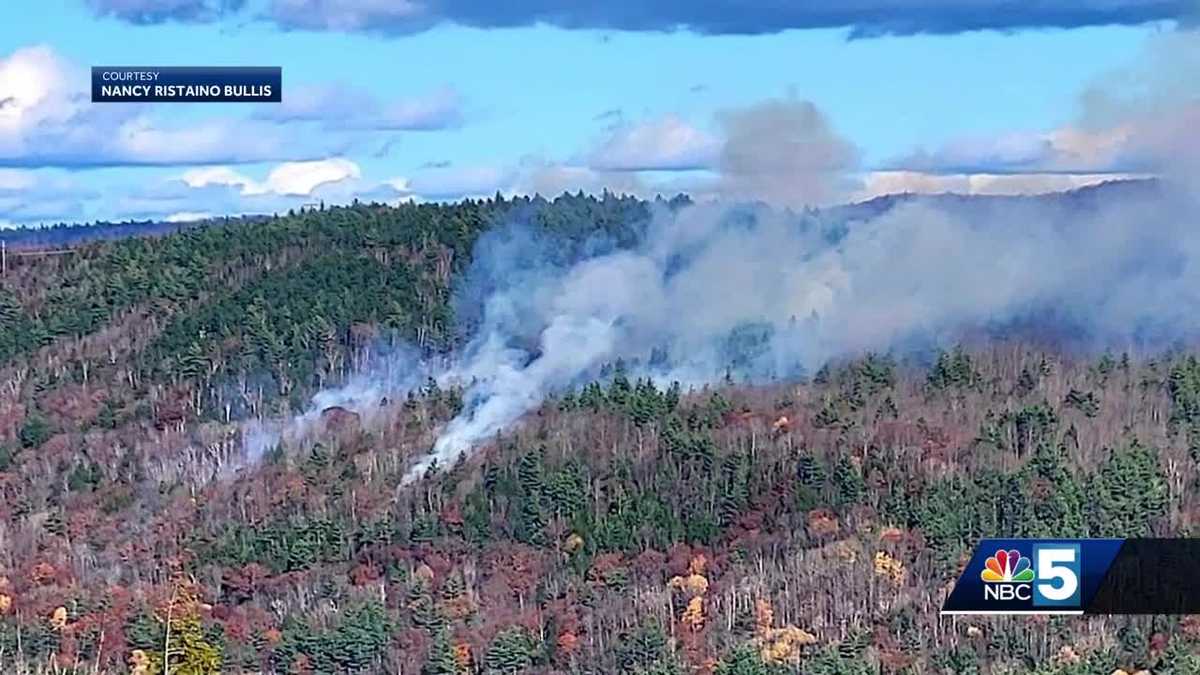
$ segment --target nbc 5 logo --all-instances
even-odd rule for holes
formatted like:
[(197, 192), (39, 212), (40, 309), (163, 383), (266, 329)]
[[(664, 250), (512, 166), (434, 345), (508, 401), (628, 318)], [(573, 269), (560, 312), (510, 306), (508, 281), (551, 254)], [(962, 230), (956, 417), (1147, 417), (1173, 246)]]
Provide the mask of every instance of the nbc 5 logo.
[(1080, 603), (1080, 546), (1076, 544), (1034, 544), (1032, 550), (1032, 560), (1015, 549), (1006, 550), (1000, 549), (986, 559), (984, 568), (980, 575), (984, 585), (984, 598), (988, 600), (1009, 601), (1032, 601), (1033, 606), (1042, 607), (1063, 606), (1078, 607)]

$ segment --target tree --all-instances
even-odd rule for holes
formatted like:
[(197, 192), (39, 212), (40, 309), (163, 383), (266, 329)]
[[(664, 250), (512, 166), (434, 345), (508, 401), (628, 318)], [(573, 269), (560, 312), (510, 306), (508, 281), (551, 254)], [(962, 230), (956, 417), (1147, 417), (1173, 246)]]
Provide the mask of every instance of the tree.
[(484, 657), (484, 662), (487, 672), (498, 674), (513, 674), (523, 672), (534, 665), (534, 658), (540, 652), (537, 640), (523, 627), (512, 627), (499, 632), (489, 645)]
[(866, 491), (866, 485), (860, 469), (852, 463), (848, 457), (842, 456), (835, 465), (832, 477), (837, 503), (842, 506), (854, 505), (861, 501)]
[(222, 657), (220, 649), (207, 640), (198, 615), (189, 612), (177, 618), (172, 617), (170, 625), (170, 641), (167, 646), (166, 657), (167, 666), (163, 670), (176, 675), (219, 675), (222, 667)]
[(1085, 498), (1083, 487), (1068, 467), (1065, 447), (1043, 443), (1037, 450), (1027, 466), (1023, 478), (1023, 491), (1027, 496), (1032, 517), (1024, 519), (1024, 531), (1020, 535), (1032, 537), (1084, 537), (1086, 531)]
[(970, 356), (961, 347), (957, 347), (951, 352), (940, 352), (936, 362), (928, 377), (928, 383), (930, 387), (939, 390), (954, 388), (967, 388), (976, 385), (979, 380), (979, 376), (975, 369)]
[(436, 634), (434, 642), (431, 646), (421, 671), (421, 675), (460, 675), (460, 668), (455, 656), (454, 648), (450, 640), (449, 631), (442, 629)]
[(621, 675), (676, 675), (682, 671), (674, 656), (666, 636), (659, 625), (652, 621), (646, 621), (633, 630), (620, 636), (616, 649), (616, 660)]
[(748, 647), (740, 647), (733, 650), (721, 660), (713, 671), (714, 675), (771, 675), (780, 670), (771, 667), (764, 663), (757, 652), (753, 649)]
[(19, 437), (22, 447), (27, 449), (39, 447), (49, 439), (52, 433), (48, 423), (41, 415), (34, 413), (27, 416), (19, 432)]
[(138, 613), (127, 626), (127, 637), (129, 644), (137, 649), (136, 660), (144, 673), (162, 673), (166, 675), (220, 675), (222, 668), (222, 653), (220, 647), (212, 643), (205, 634), (199, 611), (200, 602), (192, 588), (183, 581), (175, 581), (175, 588), (169, 601), (152, 615), (147, 612)]
[(1142, 446), (1135, 441), (1124, 447), (1114, 450), (1089, 483), (1091, 514), (1091, 535), (1102, 537), (1128, 537), (1151, 536), (1157, 521), (1166, 513), (1169, 495), (1166, 480), (1159, 463), (1157, 450)]

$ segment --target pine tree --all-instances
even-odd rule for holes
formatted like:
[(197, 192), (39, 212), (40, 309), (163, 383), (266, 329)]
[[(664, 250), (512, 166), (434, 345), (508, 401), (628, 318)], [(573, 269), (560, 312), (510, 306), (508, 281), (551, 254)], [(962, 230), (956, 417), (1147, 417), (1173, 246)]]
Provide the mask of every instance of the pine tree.
[(420, 675), (459, 675), (460, 670), (456, 659), (448, 630), (443, 629), (438, 631), (428, 653)]
[(619, 637), (615, 652), (616, 660), (619, 671), (622, 675), (674, 675), (682, 671), (672, 653), (666, 636), (660, 626), (652, 621), (646, 621), (635, 629)]
[(1083, 487), (1068, 468), (1065, 447), (1044, 443), (1037, 449), (1026, 468), (1022, 492), (1028, 496), (1033, 517), (1022, 519), (1023, 535), (1031, 537), (1083, 537), (1086, 531), (1085, 500)]
[(484, 664), (488, 673), (503, 674), (511, 674), (522, 673), (534, 665), (534, 659), (539, 651), (537, 642), (524, 627), (514, 627), (499, 632), (489, 645), (484, 657)]
[(866, 485), (861, 472), (847, 457), (843, 456), (838, 461), (834, 469), (832, 479), (837, 503), (842, 506), (854, 505), (861, 501), (866, 492)]
[(1156, 522), (1166, 513), (1169, 495), (1166, 481), (1159, 463), (1157, 451), (1134, 442), (1113, 452), (1090, 482), (1089, 495), (1091, 510), (1091, 536), (1106, 537), (1130, 537), (1149, 536), (1153, 533)]

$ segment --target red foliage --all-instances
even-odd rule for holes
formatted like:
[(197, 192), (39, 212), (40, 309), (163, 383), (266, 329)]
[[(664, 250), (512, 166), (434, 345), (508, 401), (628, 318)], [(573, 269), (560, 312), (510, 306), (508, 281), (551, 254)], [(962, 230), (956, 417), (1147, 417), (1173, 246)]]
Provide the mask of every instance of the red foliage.
[(666, 578), (665, 564), (667, 559), (666, 555), (652, 549), (647, 549), (634, 558), (631, 566), (638, 579), (642, 581), (656, 584), (664, 582)]
[(177, 427), (187, 419), (190, 407), (190, 394), (187, 389), (180, 387), (168, 391), (165, 397), (157, 402), (153, 409), (154, 415), (154, 421), (157, 428), (162, 429)]
[(349, 574), (352, 584), (357, 587), (361, 587), (366, 586), (376, 581), (381, 577), (381, 570), (373, 564), (369, 563), (361, 563), (352, 568)]
[(233, 602), (240, 603), (251, 599), (260, 589), (264, 581), (270, 577), (270, 571), (265, 567), (257, 563), (250, 563), (239, 568), (226, 568), (222, 573), (222, 594), (230, 598)]
[(60, 572), (55, 566), (47, 562), (43, 561), (33, 565), (29, 572), (29, 578), (34, 585), (49, 586), (58, 584), (60, 580)]
[(622, 554), (618, 553), (604, 553), (596, 556), (586, 574), (586, 578), (589, 584), (603, 586), (611, 573), (623, 567), (624, 563)]
[(106, 397), (104, 390), (97, 388), (89, 388), (79, 384), (64, 384), (47, 393), (41, 400), (39, 408), (50, 414), (52, 420), (64, 426), (79, 426), (96, 418)]
[(833, 537), (839, 533), (840, 529), (837, 517), (830, 509), (821, 508), (809, 511), (806, 517), (806, 526), (809, 536), (815, 539), (824, 539)]
[(672, 576), (679, 576), (688, 574), (688, 569), (695, 554), (690, 546), (683, 543), (672, 546), (668, 551), (667, 558), (668, 574)]

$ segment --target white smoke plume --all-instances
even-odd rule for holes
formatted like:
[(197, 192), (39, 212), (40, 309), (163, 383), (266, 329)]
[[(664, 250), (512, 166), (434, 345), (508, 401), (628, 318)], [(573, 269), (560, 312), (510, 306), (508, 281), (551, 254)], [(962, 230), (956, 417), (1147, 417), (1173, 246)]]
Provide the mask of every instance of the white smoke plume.
[[(528, 268), (536, 249), (485, 302), (482, 328), (457, 365), (441, 377), (469, 384), (463, 413), (446, 427), (430, 455), (412, 468), (407, 480), (417, 478), (434, 463), (446, 467), (475, 444), (508, 427), (552, 394), (595, 375), (602, 365), (621, 359), (637, 365), (635, 374), (690, 383), (717, 381), (735, 359), (741, 360), (740, 375), (757, 380), (815, 369), (833, 357), (908, 344), (945, 344), (970, 329), (1000, 329), (1015, 322), (1040, 322), (1038, 330), (1068, 333), (1071, 340), (1111, 348), (1156, 346), (1200, 334), (1200, 240), (1195, 203), (1156, 184), (1104, 187), (1095, 193), (1100, 205), (1087, 205), (1087, 196), (957, 203), (952, 199), (901, 202), (879, 218), (849, 224), (844, 235), (818, 221), (767, 209), (741, 210), (706, 204), (658, 214), (639, 245), (590, 257), (567, 267)], [(475, 255), (496, 274), (504, 271), (485, 240)], [(650, 366), (648, 359), (654, 351), (667, 356)]]
[[(421, 368), (442, 383), (465, 386), (463, 411), (445, 427), (430, 454), (413, 465), (403, 482), (417, 480), (433, 466), (448, 467), (475, 446), (517, 423), (551, 395), (595, 377), (603, 366), (620, 359), (632, 365), (634, 375), (693, 385), (718, 380), (734, 365), (739, 377), (756, 380), (811, 372), (831, 359), (862, 352), (948, 345), (971, 331), (1032, 332), (1034, 338), (1065, 340), (1078, 347), (1153, 350), (1200, 337), (1200, 229), (1195, 160), (1169, 154), (1154, 120), (1164, 120), (1172, 135), (1180, 134), (1179, 120), (1194, 120), (1200, 79), (1167, 77), (1156, 94), (1088, 107), (1088, 123), (1105, 115), (1101, 128), (1129, 134), (1124, 148), (1137, 155), (1138, 169), (1164, 177), (1156, 182), (1125, 183), (1047, 197), (959, 199), (954, 196), (898, 199), (886, 208), (870, 205), (832, 209), (819, 214), (715, 202), (672, 210), (660, 204), (635, 244), (621, 247), (598, 238), (580, 256), (563, 253), (575, 244), (519, 224), (484, 236), (476, 247), (459, 308), (474, 337), (440, 369)], [(828, 201), (852, 189), (847, 177), (857, 166), (857, 150), (831, 132), (827, 121), (807, 103), (774, 102), (728, 117), (717, 194), (729, 200), (762, 199), (789, 207)], [(1165, 53), (1191, 55), (1197, 43), (1171, 39)], [(343, 391), (323, 397), (313, 409), (352, 398)], [(1192, 139), (1178, 147), (1190, 152)]]
[(859, 186), (850, 177), (860, 161), (858, 148), (835, 132), (823, 112), (810, 102), (794, 99), (778, 99), (723, 113), (720, 119), (726, 138), (718, 162), (720, 177), (717, 187), (718, 194), (728, 200), (760, 200), (779, 205), (798, 207), (838, 203)]
[[(1163, 177), (1162, 182), (1123, 185), (1060, 197), (963, 201), (948, 198), (905, 201), (876, 217), (855, 221), (853, 209), (833, 217), (803, 218), (787, 212), (708, 205), (659, 212), (637, 246), (590, 256), (573, 264), (549, 263), (543, 246), (512, 246), (530, 240), (528, 233), (482, 239), (474, 260), (491, 281), (478, 333), (447, 378), (470, 384), (463, 413), (446, 427), (432, 451), (405, 478), (412, 481), (434, 464), (449, 465), (474, 445), (509, 426), (551, 394), (593, 376), (601, 365), (619, 359), (639, 363), (655, 351), (661, 357), (636, 374), (702, 383), (718, 379), (736, 358), (744, 376), (759, 379), (810, 371), (836, 356), (903, 346), (944, 344), (971, 330), (1025, 330), (1091, 347), (1156, 348), (1200, 336), (1200, 210), (1196, 203), (1200, 149), (1186, 130), (1200, 120), (1199, 36), (1192, 30), (1153, 39), (1141, 64), (1095, 87), (1084, 99), (1083, 144), (1116, 136), (1122, 140), (1119, 160)], [(837, 135), (817, 108), (806, 102), (782, 99), (726, 114), (717, 193), (728, 200), (758, 199), (789, 207), (827, 203), (854, 189), (849, 177), (858, 166), (858, 149)]]
[(243, 461), (247, 465), (258, 462), (268, 452), (280, 445), (302, 442), (309, 438), (320, 423), (322, 413), (330, 408), (339, 407), (357, 414), (364, 425), (370, 426), (381, 407), (381, 402), (393, 396), (402, 396), (417, 389), (440, 372), (441, 362), (423, 358), (418, 350), (405, 345), (387, 347), (372, 358), (364, 369), (339, 386), (323, 390), (314, 395), (306, 411), (287, 420), (255, 419), (243, 423), (241, 432)]

